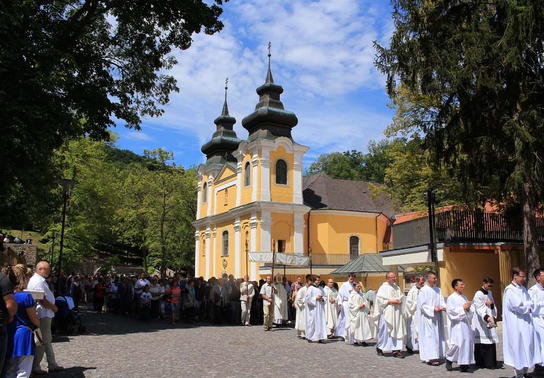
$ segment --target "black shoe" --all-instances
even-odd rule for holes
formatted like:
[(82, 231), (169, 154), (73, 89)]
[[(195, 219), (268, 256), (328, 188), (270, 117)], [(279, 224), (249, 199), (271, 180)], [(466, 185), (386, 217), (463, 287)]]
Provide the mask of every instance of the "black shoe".
[(452, 369), (453, 371), (452, 362), (446, 359), (446, 370), (448, 371), (452, 371)]
[(323, 340), (319, 340), (318, 343), (323, 344), (325, 344), (325, 341)]
[(399, 351), (394, 351), (393, 354), (394, 357), (397, 358), (403, 359), (406, 357)]
[(369, 346), (368, 345), (368, 343), (364, 342), (363, 342), (359, 344), (362, 346), (365, 347)]
[(463, 373), (471, 373), (473, 372), (469, 370), (469, 365), (461, 365), (461, 367), (460, 372)]
[(377, 354), (379, 356), (384, 356), (384, 352), (379, 348), (376, 348)]
[(361, 345), (357, 342), (356, 342), (352, 344), (354, 345), (352, 346), (357, 347)]
[(406, 349), (407, 353), (411, 354), (415, 354), (414, 353), (413, 349), (412, 349), (408, 347), (406, 347)]

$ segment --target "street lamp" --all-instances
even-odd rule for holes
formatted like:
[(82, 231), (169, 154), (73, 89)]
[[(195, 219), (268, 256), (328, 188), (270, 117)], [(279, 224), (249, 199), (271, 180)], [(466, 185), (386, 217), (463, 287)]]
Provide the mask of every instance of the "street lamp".
[(68, 198), (70, 198), (70, 191), (71, 187), (77, 185), (78, 181), (66, 179), (61, 179), (54, 182), (63, 186), (63, 212), (62, 221), (61, 236), (59, 256), (58, 267), (58, 274), (57, 291), (59, 295), (62, 295), (61, 288), (61, 273), (62, 261), (63, 247), (65, 227), (66, 212), (67, 202)]
[(51, 231), (52, 235), (52, 241), (51, 252), (50, 263), (52, 263), (54, 255), (54, 253), (55, 239), (57, 230), (55, 229), (54, 229)]
[(435, 272), (437, 276), (437, 285), (440, 285), (440, 280), (438, 260), (437, 252), (436, 239), (436, 233), (435, 210), (436, 194), (436, 190), (432, 186), (428, 188), (427, 193), (429, 227), (430, 245), (431, 261), (434, 262), (434, 266)]

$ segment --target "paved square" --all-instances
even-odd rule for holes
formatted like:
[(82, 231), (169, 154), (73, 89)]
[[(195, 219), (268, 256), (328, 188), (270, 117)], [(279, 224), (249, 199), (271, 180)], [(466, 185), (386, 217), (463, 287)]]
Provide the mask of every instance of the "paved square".
[[(296, 338), (294, 329), (283, 329), (265, 333), (261, 327), (219, 326), (202, 323), (193, 326), (179, 325), (173, 326), (166, 320), (157, 321), (147, 324), (131, 318), (110, 314), (97, 314), (84, 312), (82, 316), (88, 331), (86, 335), (66, 336), (60, 334), (55, 337), (54, 347), (58, 362), (65, 367), (65, 371), (47, 375), (56, 378), (79, 377), (130, 377), (134, 378), (163, 377), (290, 377), (294, 376), (323, 377), (401, 377), (414, 378), (459, 376), (459, 370), (447, 372), (444, 365), (432, 367), (420, 362), (418, 355), (409, 355), (403, 360), (391, 357), (378, 357), (374, 347), (352, 347), (341, 341), (333, 341), (328, 344), (311, 344)], [(477, 370), (472, 377), (508, 377), (513, 375), (513, 370), (509, 367), (497, 370)], [(502, 360), (502, 346), (498, 345), (499, 360)]]

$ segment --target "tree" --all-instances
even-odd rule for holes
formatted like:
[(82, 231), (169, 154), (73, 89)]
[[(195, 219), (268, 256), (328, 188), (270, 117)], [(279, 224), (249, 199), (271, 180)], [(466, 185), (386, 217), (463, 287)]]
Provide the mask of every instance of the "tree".
[(423, 135), (426, 148), (436, 166), (444, 166), (467, 189), (476, 183), (493, 188), (495, 200), (519, 199), (522, 208), (524, 243), (528, 270), (532, 271), (540, 266), (536, 228), (536, 211), (541, 209), (543, 178), (542, 174), (544, 154), (544, 61), (544, 3), (532, 0), (500, 1), (493, 2), (432, 0), (421, 2), (410, 0), (393, 0), (393, 17), (396, 28), (388, 48), (375, 44), (377, 50), (376, 65), (387, 77), (387, 89), (392, 98), (398, 96), (398, 83), (417, 96), (427, 99), (430, 105), (422, 108), (419, 114), (415, 114), (410, 129)]
[(384, 139), (378, 142), (371, 140), (368, 145), (368, 153), (364, 153), (359, 151), (354, 150), (320, 155), (317, 160), (311, 164), (306, 174), (314, 174), (323, 172), (335, 179), (360, 180), (378, 183), (384, 183), (386, 169), (390, 163), (386, 153), (396, 145), (406, 143), (404, 138), (392, 138), (390, 139)]
[(0, 158), (4, 180), (0, 180), (0, 203), (4, 203), (17, 184), (25, 188), (40, 188), (51, 183), (58, 173), (51, 161), (54, 153), (66, 140), (86, 135), (96, 140), (109, 139), (108, 128), (116, 125), (116, 120), (124, 121), (127, 127), (139, 129), (142, 117), (162, 115), (161, 107), (169, 102), (169, 93), (178, 90), (174, 78), (165, 73), (177, 63), (171, 55), (173, 48), (186, 49), (192, 44), (191, 36), (203, 29), (208, 35), (220, 31), (224, 25), (218, 19), (222, 12), (222, 0), (206, 2), (202, 0), (123, 1), (115, 0), (43, 0), (14, 0), (0, 2), (0, 117), (1, 121)]

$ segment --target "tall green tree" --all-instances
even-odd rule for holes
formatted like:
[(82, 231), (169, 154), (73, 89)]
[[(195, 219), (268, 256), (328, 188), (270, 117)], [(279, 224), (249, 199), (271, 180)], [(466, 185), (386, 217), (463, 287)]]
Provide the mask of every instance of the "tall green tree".
[(178, 90), (175, 79), (167, 73), (176, 63), (171, 53), (173, 49), (185, 49), (190, 48), (193, 34), (203, 31), (209, 35), (220, 31), (224, 25), (219, 21), (223, 0), (208, 1), (198, 0), (164, 0), (158, 1), (136, 0), (129, 2), (114, 0), (12, 0), (0, 2), (0, 136), (0, 158), (4, 180), (0, 180), (0, 203), (4, 203), (19, 183), (22, 188), (41, 188), (45, 185), (52, 186), (50, 177), (58, 177), (58, 172), (52, 163), (53, 154), (65, 141), (87, 135), (94, 139), (109, 139), (108, 128), (116, 125), (117, 121), (124, 122), (127, 127), (139, 129), (142, 117), (162, 115), (161, 107), (169, 102), (169, 93)]
[(377, 45), (376, 65), (387, 77), (387, 88), (391, 97), (396, 98), (398, 82), (416, 95), (427, 98), (432, 106), (421, 109), (421, 114), (415, 115), (412, 125), (414, 131), (421, 133), (434, 164), (449, 167), (449, 172), (467, 187), (475, 182), (495, 188), (495, 199), (516, 198), (520, 200), (523, 216), (524, 243), (528, 271), (540, 267), (536, 227), (536, 213), (541, 207), (543, 181), (544, 135), (544, 2), (529, 0), (465, 1), (436, 0), (392, 0), (395, 29), (389, 48)]

